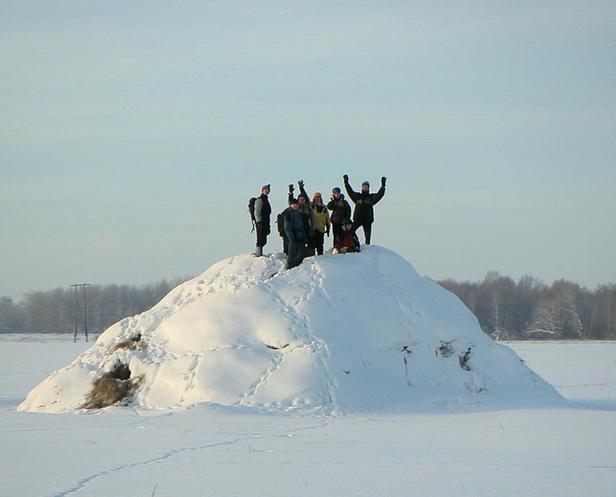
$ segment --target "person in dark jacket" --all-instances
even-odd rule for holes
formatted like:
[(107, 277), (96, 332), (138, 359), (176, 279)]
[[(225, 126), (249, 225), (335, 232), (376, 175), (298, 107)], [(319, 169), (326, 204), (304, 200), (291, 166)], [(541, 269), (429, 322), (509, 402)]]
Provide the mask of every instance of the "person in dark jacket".
[(360, 252), (360, 243), (358, 238), (353, 227), (353, 224), (350, 218), (343, 223), (342, 228), (342, 233), (339, 240), (338, 244), (335, 248), (334, 253), (339, 253), (343, 254), (355, 252)]
[(343, 176), (345, 188), (351, 200), (355, 203), (355, 207), (353, 217), (354, 230), (357, 230), (360, 226), (364, 228), (365, 242), (368, 246), (371, 241), (371, 228), (374, 221), (374, 210), (373, 206), (377, 204), (383, 197), (385, 193), (386, 181), (385, 177), (381, 177), (381, 188), (375, 193), (370, 193), (370, 185), (368, 181), (363, 181), (361, 193), (355, 192), (350, 185), (348, 174)]
[(255, 200), (254, 207), (254, 214), (256, 229), (256, 251), (254, 255), (259, 257), (263, 255), (263, 248), (267, 242), (267, 237), (271, 231), (270, 222), (271, 210), (271, 206), (269, 202), (268, 195), (270, 194), (271, 188), (269, 184), (262, 187), (260, 196)]
[[(302, 216), (304, 224), (305, 230), (307, 234), (306, 251), (305, 256), (314, 255), (313, 238), (315, 227), (315, 217), (308, 194), (305, 189), (303, 180), (299, 180), (298, 182), (300, 193), (297, 199), (299, 203), (299, 207), (298, 210)], [(293, 196), (294, 189), (293, 185), (289, 185), (289, 203)]]
[(282, 239), (283, 243), (283, 252), (288, 255), (288, 249), (289, 243), (284, 227), (284, 216), (285, 212), (278, 213), (276, 222), (279, 235)]
[(290, 207), (284, 211), (284, 229), (289, 242), (287, 262), (287, 269), (290, 269), (301, 264), (305, 256), (305, 249), (307, 240), (307, 236), (302, 215), (299, 211), (299, 200), (292, 197), (289, 201)]
[(339, 187), (335, 187), (332, 191), (331, 201), (327, 205), (328, 210), (332, 211), (331, 217), (331, 221), (333, 236), (334, 248), (339, 244), (340, 237), (342, 233), (342, 226), (346, 219), (351, 217), (351, 209), (350, 205), (346, 200)]

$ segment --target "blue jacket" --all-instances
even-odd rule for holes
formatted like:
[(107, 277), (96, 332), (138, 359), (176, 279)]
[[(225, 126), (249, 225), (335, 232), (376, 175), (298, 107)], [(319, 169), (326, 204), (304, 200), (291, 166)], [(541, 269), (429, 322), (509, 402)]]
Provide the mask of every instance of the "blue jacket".
[(284, 220), (284, 229), (288, 239), (291, 241), (296, 242), (307, 240), (307, 234), (306, 232), (302, 214), (300, 212), (289, 207), (283, 212)]

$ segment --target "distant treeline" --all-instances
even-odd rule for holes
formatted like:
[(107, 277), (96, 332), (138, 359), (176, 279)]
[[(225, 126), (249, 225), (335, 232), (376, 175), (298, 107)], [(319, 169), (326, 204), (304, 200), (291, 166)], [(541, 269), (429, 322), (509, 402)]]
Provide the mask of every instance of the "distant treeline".
[(484, 332), (498, 339), (616, 339), (616, 284), (603, 285), (591, 290), (569, 281), (559, 280), (549, 285), (531, 276), (524, 276), (517, 281), (496, 272), (489, 272), (482, 282), (459, 282), (449, 279), (438, 283), (458, 296), (477, 317)]
[[(616, 284), (602, 285), (592, 291), (570, 281), (560, 280), (548, 285), (531, 276), (524, 276), (518, 282), (494, 272), (489, 272), (482, 282), (459, 282), (449, 279), (438, 283), (458, 296), (477, 317), (484, 332), (498, 339), (616, 339)], [(19, 303), (7, 297), (0, 297), (0, 332), (28, 332), (51, 333), (73, 332), (76, 321), (79, 333), (83, 333), (84, 308), (81, 291), (75, 296), (73, 289), (59, 289), (27, 293)], [(163, 280), (156, 283), (141, 286), (115, 285), (92, 286), (87, 288), (88, 329), (92, 333), (98, 333), (125, 317), (137, 314), (150, 308), (172, 289), (187, 278), (179, 278), (172, 281)]]
[[(73, 289), (58, 288), (53, 290), (27, 293), (18, 303), (7, 297), (0, 297), (0, 333), (12, 332), (19, 333), (61, 333), (74, 331), (75, 322), (77, 322), (79, 334), (83, 333), (84, 325), (84, 316), (83, 295), (81, 290), (75, 295)], [(173, 288), (189, 278), (179, 278), (172, 281), (163, 280), (155, 283), (140, 286), (130, 285), (95, 285), (87, 287), (87, 312), (89, 333), (98, 333), (125, 317), (140, 313), (152, 307)]]

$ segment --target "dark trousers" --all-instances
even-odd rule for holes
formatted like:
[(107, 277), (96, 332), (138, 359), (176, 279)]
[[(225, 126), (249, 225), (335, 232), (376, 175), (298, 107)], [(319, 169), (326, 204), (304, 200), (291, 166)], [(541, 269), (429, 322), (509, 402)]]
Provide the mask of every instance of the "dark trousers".
[[(305, 257), (315, 256), (315, 247), (314, 234), (313, 234), (308, 237), (306, 244), (305, 255)], [(316, 229), (315, 232), (316, 234)]]
[(340, 224), (336, 223), (336, 224), (332, 223), (333, 243), (334, 247), (337, 248), (340, 246), (340, 242), (342, 234), (342, 224)]
[(287, 237), (286, 236), (282, 238), (283, 242), (283, 250), (284, 254), (288, 255), (289, 249), (289, 242)]
[(365, 239), (365, 243), (366, 245), (370, 245), (371, 239), (371, 231), (372, 223), (370, 222), (359, 222), (357, 221), (353, 223), (353, 228), (355, 232), (359, 227), (363, 227)]
[(287, 261), (287, 269), (299, 266), (302, 262), (305, 256), (306, 241), (304, 240), (294, 241), (296, 240), (289, 240), (288, 254)]
[(312, 240), (312, 249), (315, 250), (318, 255), (323, 255), (324, 243), (324, 239), (325, 233), (322, 232), (317, 229), (315, 229)]
[(263, 225), (259, 223), (256, 227), (256, 247), (264, 247), (267, 243), (267, 236), (270, 232), (270, 227), (267, 225)]

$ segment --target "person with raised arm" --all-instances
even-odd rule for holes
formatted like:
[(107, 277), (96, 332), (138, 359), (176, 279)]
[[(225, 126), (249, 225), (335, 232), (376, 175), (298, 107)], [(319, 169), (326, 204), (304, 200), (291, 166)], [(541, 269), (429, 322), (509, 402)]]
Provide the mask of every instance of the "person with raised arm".
[(338, 247), (342, 233), (342, 227), (345, 222), (351, 215), (351, 209), (350, 205), (346, 200), (339, 187), (334, 187), (332, 190), (332, 195), (330, 201), (327, 205), (327, 209), (331, 211), (331, 223), (333, 235), (333, 243), (334, 247)]
[(364, 181), (362, 184), (361, 192), (354, 191), (349, 182), (349, 176), (345, 174), (343, 177), (345, 188), (350, 198), (354, 202), (355, 206), (353, 217), (353, 227), (356, 231), (360, 226), (363, 227), (366, 245), (371, 244), (371, 239), (372, 225), (374, 221), (374, 206), (382, 199), (385, 194), (386, 182), (386, 177), (381, 177), (381, 188), (375, 193), (370, 193), (370, 185), (368, 181)]
[[(308, 194), (305, 189), (303, 180), (299, 180), (298, 183), (300, 193), (297, 198), (299, 205), (298, 211), (301, 215), (304, 223), (305, 231), (307, 235), (306, 244), (305, 256), (309, 256), (314, 255), (314, 246), (313, 242), (316, 220)], [(291, 183), (289, 186), (289, 199), (293, 198), (294, 187)]]
[(307, 236), (302, 216), (299, 210), (299, 200), (291, 196), (289, 200), (289, 207), (283, 212), (284, 222), (284, 229), (288, 242), (288, 246), (287, 269), (291, 269), (301, 264), (305, 256)]

